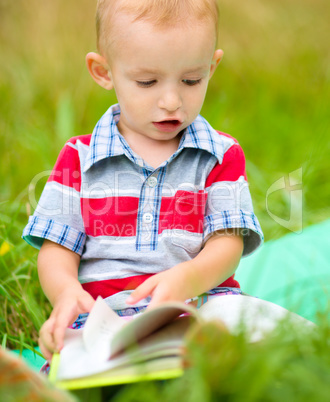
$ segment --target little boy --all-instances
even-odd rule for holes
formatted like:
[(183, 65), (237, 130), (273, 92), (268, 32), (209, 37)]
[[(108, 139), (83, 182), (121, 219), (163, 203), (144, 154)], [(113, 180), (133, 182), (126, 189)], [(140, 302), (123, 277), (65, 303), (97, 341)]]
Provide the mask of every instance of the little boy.
[(80, 314), (89, 312), (98, 294), (120, 315), (130, 315), (168, 300), (189, 301), (202, 294), (212, 296), (231, 290), (240, 293), (234, 272), (242, 255), (250, 254), (262, 241), (262, 232), (254, 213), (246, 179), (244, 155), (238, 143), (230, 136), (217, 132), (199, 115), (210, 79), (224, 54), (216, 47), (218, 16), (216, 0), (99, 0), (97, 13), (98, 53), (89, 53), (86, 58), (89, 73), (100, 86), (116, 92), (118, 104), (111, 107), (98, 122), (92, 134), (71, 138), (61, 152), (34, 214), (24, 231), (23, 238), (32, 245), (39, 248), (38, 269), (41, 285), (54, 309), (40, 331), (40, 347), (46, 358), (50, 359), (53, 352), (62, 348), (65, 328), (84, 319)]

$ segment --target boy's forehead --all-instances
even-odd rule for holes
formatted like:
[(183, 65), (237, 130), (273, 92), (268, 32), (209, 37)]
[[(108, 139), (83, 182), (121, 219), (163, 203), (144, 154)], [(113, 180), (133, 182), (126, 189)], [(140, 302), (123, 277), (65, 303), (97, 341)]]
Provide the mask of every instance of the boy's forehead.
[[(139, 42), (140, 49), (148, 47), (153, 37), (159, 38), (159, 44), (163, 44), (167, 42), (168, 46), (176, 47), (179, 39), (186, 39), (186, 45), (190, 47), (195, 47), (199, 45), (194, 38), (195, 31), (198, 31), (202, 37), (206, 37), (208, 42), (215, 46), (216, 38), (216, 33), (214, 28), (205, 21), (200, 21), (193, 18), (187, 19), (183, 22), (178, 22), (165, 25), (155, 25), (152, 21), (144, 20), (136, 20), (133, 15), (121, 12), (117, 14), (115, 21), (111, 25), (111, 30), (104, 33), (104, 38), (107, 50), (105, 53), (112, 54), (120, 50), (124, 51), (131, 42), (135, 42), (140, 38), (146, 39)], [(189, 31), (193, 35), (189, 36)]]
[(155, 26), (150, 22), (141, 20), (132, 22), (128, 16), (122, 15), (116, 22), (117, 30), (111, 39), (112, 43), (109, 50), (106, 54), (109, 64), (113, 67), (115, 62), (117, 67), (121, 66), (120, 69), (125, 71), (131, 75), (146, 74), (152, 74), (160, 75), (175, 71), (179, 74), (195, 73), (199, 72), (203, 74), (209, 70), (209, 66), (215, 49), (215, 38), (212, 36), (213, 32), (211, 27), (206, 24), (201, 24), (194, 26), (188, 26), (176, 25), (168, 27), (161, 27)]
[[(97, 20), (98, 42), (103, 42), (104, 47), (108, 48), (113, 43), (125, 36), (125, 27), (139, 21), (146, 21), (152, 24), (156, 28), (162, 30), (169, 30), (176, 26), (192, 26), (201, 24), (214, 27), (214, 36), (217, 37), (217, 29), (218, 15), (217, 11), (216, 0), (180, 0), (180, 2), (163, 0), (153, 1), (129, 0), (98, 0), (102, 6), (98, 10)], [(203, 13), (201, 10), (186, 9), (182, 4), (194, 3), (199, 4), (213, 4), (215, 8), (209, 7), (204, 7)], [(145, 7), (148, 3), (153, 4), (152, 8), (148, 9)], [(169, 8), (170, 3), (176, 3), (176, 7)], [(168, 9), (163, 9), (166, 2)], [(137, 25), (134, 26), (139, 29)]]
[(120, 47), (124, 45), (128, 45), (132, 42), (137, 42), (138, 47), (146, 48), (150, 43), (157, 44), (156, 40), (159, 40), (158, 45), (161, 47), (164, 43), (173, 49), (183, 42), (190, 47), (185, 50), (189, 53), (191, 47), (197, 46), (199, 42), (204, 39), (209, 43), (214, 43), (213, 30), (206, 22), (202, 23), (200, 22), (181, 24), (179, 23), (166, 26), (158, 26), (149, 21), (143, 20), (135, 20), (130, 16), (122, 13), (117, 19), (114, 26), (115, 29), (111, 36), (116, 47)]

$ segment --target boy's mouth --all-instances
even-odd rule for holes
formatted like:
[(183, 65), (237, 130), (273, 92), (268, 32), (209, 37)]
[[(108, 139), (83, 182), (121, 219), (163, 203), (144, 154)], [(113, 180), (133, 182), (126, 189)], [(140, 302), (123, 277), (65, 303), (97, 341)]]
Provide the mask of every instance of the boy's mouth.
[(171, 132), (176, 130), (181, 126), (182, 122), (176, 119), (172, 119), (174, 120), (166, 120), (157, 122), (153, 122), (154, 126), (160, 131), (167, 132)]

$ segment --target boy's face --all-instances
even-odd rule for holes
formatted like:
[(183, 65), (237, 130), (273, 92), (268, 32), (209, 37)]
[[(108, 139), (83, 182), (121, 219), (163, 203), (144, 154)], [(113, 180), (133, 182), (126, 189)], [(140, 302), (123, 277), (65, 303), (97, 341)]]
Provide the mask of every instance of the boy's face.
[(119, 15), (113, 27), (114, 41), (110, 46), (109, 55), (105, 54), (105, 64), (109, 79), (107, 86), (100, 84), (108, 89), (114, 87), (121, 110), (120, 120), (118, 124), (119, 130), (124, 137), (143, 136), (152, 140), (163, 141), (172, 141), (178, 133), (192, 123), (200, 112), (206, 92), (209, 79), (222, 57), (222, 50), (214, 52), (215, 36), (213, 25), (205, 23), (186, 24), (167, 28), (160, 28), (147, 21), (138, 21), (132, 22), (132, 17), (125, 15)]

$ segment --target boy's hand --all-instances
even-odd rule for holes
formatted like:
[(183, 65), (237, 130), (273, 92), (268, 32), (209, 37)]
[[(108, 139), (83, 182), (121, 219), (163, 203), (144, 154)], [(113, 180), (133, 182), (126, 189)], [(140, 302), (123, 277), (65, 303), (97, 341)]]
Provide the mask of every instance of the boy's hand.
[(194, 290), (195, 287), (193, 277), (193, 269), (190, 262), (185, 262), (180, 264), (179, 264), (172, 268), (157, 274), (149, 278), (133, 291), (126, 301), (127, 304), (134, 304), (143, 299), (149, 296), (153, 296), (148, 308), (155, 307), (165, 301), (183, 301), (195, 295)]
[(55, 301), (53, 310), (49, 318), (42, 326), (39, 333), (39, 345), (42, 353), (47, 360), (50, 361), (54, 352), (58, 352), (62, 349), (63, 345), (65, 331), (77, 318), (79, 314), (90, 312), (95, 302), (91, 295), (82, 289), (68, 289), (60, 294)]
[(208, 239), (203, 248), (197, 256), (189, 261), (181, 263), (163, 272), (157, 274), (149, 278), (134, 290), (130, 296), (126, 301), (127, 304), (134, 304), (149, 296), (153, 296), (149, 307), (154, 307), (166, 301), (184, 301), (188, 299), (199, 295), (215, 287), (222, 283), (234, 273), (239, 262), (243, 251), (243, 240), (240, 234), (236, 234), (235, 229), (228, 229), (216, 232), (213, 236)]

